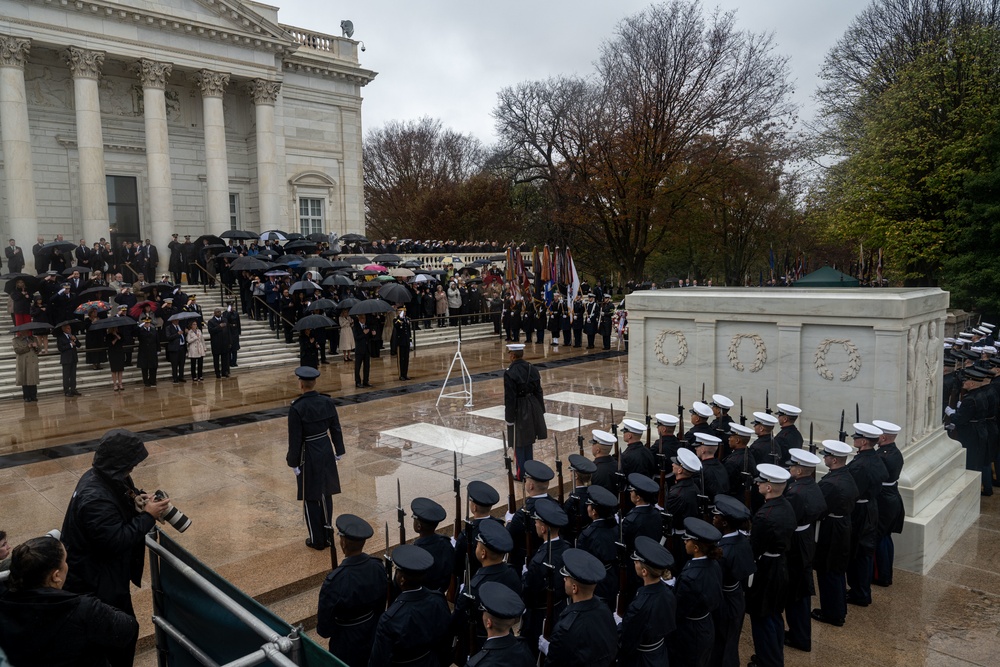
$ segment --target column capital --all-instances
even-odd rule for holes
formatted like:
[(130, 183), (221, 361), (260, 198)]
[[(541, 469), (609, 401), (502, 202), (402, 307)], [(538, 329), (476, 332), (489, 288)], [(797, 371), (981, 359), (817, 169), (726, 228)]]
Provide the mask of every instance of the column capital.
[(276, 81), (269, 81), (261, 79), (253, 79), (247, 85), (247, 91), (253, 98), (254, 104), (259, 105), (274, 105), (281, 87), (281, 83)]
[(92, 51), (69, 46), (63, 54), (74, 78), (80, 78), (99, 79), (105, 58), (105, 53), (100, 51)]
[(198, 85), (203, 97), (212, 98), (223, 98), (225, 89), (230, 80), (230, 74), (203, 69), (195, 73), (194, 80)]
[(15, 67), (20, 69), (24, 69), (31, 46), (31, 40), (26, 38), (22, 38), (0, 35), (0, 67)]
[(165, 89), (166, 81), (169, 77), (172, 71), (172, 63), (159, 62), (146, 59), (140, 59), (133, 64), (132, 68), (138, 75), (140, 82), (144, 88), (148, 88)]

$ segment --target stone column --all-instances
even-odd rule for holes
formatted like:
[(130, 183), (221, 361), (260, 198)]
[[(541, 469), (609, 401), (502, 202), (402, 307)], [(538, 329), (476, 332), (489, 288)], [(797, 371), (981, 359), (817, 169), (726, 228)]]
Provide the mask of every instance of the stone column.
[(103, 141), (98, 82), (105, 56), (104, 52), (90, 51), (70, 46), (64, 55), (73, 77), (79, 163), (80, 195), (82, 214), (83, 238), (92, 244), (102, 237), (110, 238)]
[(141, 59), (134, 65), (143, 90), (148, 189), (152, 241), (161, 257), (169, 256), (168, 246), (174, 227), (168, 131), (166, 113), (165, 84), (172, 71), (172, 64)]
[(280, 82), (255, 79), (249, 83), (248, 91), (251, 95), (255, 103), (257, 172), (258, 180), (258, 200), (261, 231), (283, 227), (284, 221), (280, 220), (280, 202), (278, 192), (278, 172), (275, 130), (275, 106), (280, 88)]
[(203, 104), (206, 167), (207, 173), (207, 197), (206, 208), (209, 233), (218, 235), (229, 229), (230, 223), (228, 166), (223, 103), (224, 90), (230, 79), (229, 74), (202, 70), (197, 75), (196, 79), (202, 94)]
[(0, 35), (0, 139), (3, 148), (4, 170), (7, 199), (7, 212), (9, 235), (26, 249), (34, 244), (38, 234), (38, 230), (29, 126), (24, 74), (24, 69), (30, 49), (30, 40)]

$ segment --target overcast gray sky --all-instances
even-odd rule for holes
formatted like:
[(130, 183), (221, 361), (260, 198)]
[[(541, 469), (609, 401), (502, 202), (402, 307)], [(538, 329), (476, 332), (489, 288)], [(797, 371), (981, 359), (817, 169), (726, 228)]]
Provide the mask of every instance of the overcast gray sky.
[[(634, 0), (365, 0), (361, 3), (324, 0), (268, 0), (280, 7), (279, 19), (282, 23), (339, 36), (341, 19), (353, 20), (356, 39), (364, 41), (368, 50), (360, 56), (362, 65), (380, 73), (364, 90), (363, 122), (366, 132), (392, 119), (415, 119), (425, 115), (441, 119), (445, 127), (472, 134), (489, 143), (495, 140), (491, 114), (499, 89), (527, 80), (592, 72), (600, 43), (612, 35), (618, 21), (651, 5), (649, 1)], [(812, 98), (824, 56), (869, 0), (721, 0), (702, 3), (707, 12), (716, 6), (724, 11), (735, 10), (738, 27), (756, 32), (773, 32), (778, 52), (787, 55), (796, 90), (794, 99), (802, 108), (799, 116), (811, 119), (815, 110)]]

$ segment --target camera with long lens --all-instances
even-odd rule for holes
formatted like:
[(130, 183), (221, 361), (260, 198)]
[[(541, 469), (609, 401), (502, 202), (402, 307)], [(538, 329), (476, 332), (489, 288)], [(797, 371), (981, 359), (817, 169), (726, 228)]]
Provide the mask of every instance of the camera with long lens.
[[(167, 509), (162, 515), (161, 520), (169, 524), (179, 532), (183, 533), (191, 526), (191, 519), (173, 505), (168, 503)], [(153, 496), (154, 500), (160, 501), (168, 498), (167, 494), (161, 490), (157, 490)]]

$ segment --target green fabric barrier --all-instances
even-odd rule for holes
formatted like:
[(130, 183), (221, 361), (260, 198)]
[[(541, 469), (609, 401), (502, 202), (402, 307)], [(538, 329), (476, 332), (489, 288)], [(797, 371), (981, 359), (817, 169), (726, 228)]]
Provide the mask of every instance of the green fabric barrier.
[[(229, 611), (217, 603), (174, 567), (163, 559), (159, 559), (161, 594), (157, 613), (218, 664), (223, 665), (258, 650), (266, 641), (244, 624)], [(166, 550), (207, 580), (255, 617), (274, 630), (277, 635), (286, 636), (294, 628), (207, 566), (163, 532), (159, 532), (158, 541)], [(328, 652), (325, 648), (303, 635), (300, 639), (301, 664), (305, 667), (347, 667), (344, 663)], [(168, 652), (167, 665), (171, 667), (201, 667), (199, 662), (174, 640), (163, 633)], [(273, 664), (268, 661), (261, 664)]]

